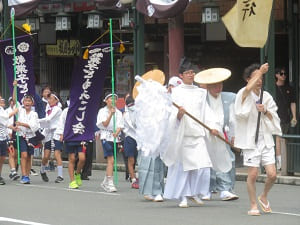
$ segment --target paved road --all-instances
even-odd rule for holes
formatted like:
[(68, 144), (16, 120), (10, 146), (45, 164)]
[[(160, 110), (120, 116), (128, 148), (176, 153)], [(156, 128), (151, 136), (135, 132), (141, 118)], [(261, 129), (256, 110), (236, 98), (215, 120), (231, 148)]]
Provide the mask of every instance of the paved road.
[[(104, 171), (94, 170), (90, 181), (84, 181), (83, 186), (77, 191), (67, 189), (68, 182), (57, 184), (53, 183), (57, 172), (49, 172), (50, 183), (43, 182), (39, 176), (32, 177), (32, 184), (28, 185), (22, 185), (17, 182), (13, 182), (7, 179), (7, 184), (0, 187), (0, 225), (7, 225), (23, 224), (38, 225), (42, 225), (46, 224), (57, 225), (192, 225), (196, 224), (207, 225), (255, 225), (259, 224), (268, 225), (300, 225), (300, 186), (284, 185), (276, 184), (272, 190), (270, 195), (271, 205), (274, 213), (257, 217), (253, 217), (247, 216), (248, 204), (248, 199), (245, 182), (237, 182), (236, 187), (236, 191), (240, 196), (240, 200), (229, 202), (223, 202), (218, 199), (218, 195), (214, 195), (214, 198), (203, 206), (190, 205), (192, 207), (185, 209), (177, 208), (177, 202), (173, 201), (166, 201), (162, 203), (147, 202), (139, 195), (137, 190), (129, 189), (129, 183), (124, 180), (124, 173), (119, 173), (119, 183), (118, 187), (119, 191), (115, 194), (109, 194), (104, 192), (100, 187), (100, 178), (103, 179)], [(7, 165), (4, 165), (3, 177), (8, 178), (8, 173)], [(257, 185), (258, 192), (262, 192), (263, 184), (259, 183)], [(65, 177), (67, 178), (67, 169), (64, 169)]]

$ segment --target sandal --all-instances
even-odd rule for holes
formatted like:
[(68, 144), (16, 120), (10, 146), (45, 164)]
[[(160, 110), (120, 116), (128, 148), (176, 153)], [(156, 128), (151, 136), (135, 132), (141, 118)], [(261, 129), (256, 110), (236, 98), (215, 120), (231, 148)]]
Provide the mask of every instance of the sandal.
[(271, 213), (272, 211), (270, 207), (270, 204), (268, 200), (267, 203), (268, 204), (264, 204), (261, 200), (261, 196), (258, 196), (258, 201), (260, 206), (263, 211), (263, 212), (267, 213)]
[(248, 211), (248, 215), (251, 216), (260, 216), (261, 215), (259, 210), (257, 209), (252, 209)]

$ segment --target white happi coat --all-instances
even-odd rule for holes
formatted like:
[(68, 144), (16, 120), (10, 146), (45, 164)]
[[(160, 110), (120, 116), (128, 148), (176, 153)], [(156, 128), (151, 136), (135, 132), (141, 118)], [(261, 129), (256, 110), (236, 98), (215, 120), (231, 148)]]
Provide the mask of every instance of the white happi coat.
[(135, 111), (133, 110), (127, 109), (127, 107), (125, 107), (125, 111), (123, 115), (124, 128), (123, 132), (124, 131), (126, 137), (129, 136), (134, 139), (136, 140), (136, 132), (135, 115)]
[[(256, 100), (258, 100), (258, 95), (255, 100), (254, 93), (250, 93), (242, 104), (242, 97), (245, 86), (237, 94), (235, 102), (235, 113), (236, 117), (235, 136), (235, 146), (242, 149), (256, 149), (255, 138), (256, 129), (257, 125), (258, 112), (256, 106)], [(273, 119), (271, 120), (263, 113), (261, 113), (260, 132), (263, 136), (266, 148), (271, 148), (275, 146), (274, 141), (272, 135), (282, 135), (280, 124), (280, 120), (277, 113), (277, 106), (271, 95), (265, 91), (263, 93), (263, 101), (262, 103), (267, 111), (272, 115)]]
[(46, 110), (46, 115), (44, 118), (40, 119), (39, 120), (39, 121), (41, 128), (44, 128), (43, 133), (43, 134), (45, 137), (46, 138), (42, 141), (45, 142), (47, 142), (53, 139), (54, 133), (56, 129), (60, 126), (60, 116), (62, 112), (62, 109), (57, 105), (53, 106), (50, 114), (47, 113), (48, 109), (49, 111), (51, 106), (47, 105)]
[[(212, 163), (206, 147), (205, 137), (209, 134), (202, 126), (186, 115), (184, 115), (180, 121), (177, 118), (178, 108), (174, 109), (170, 116), (170, 124), (169, 129), (170, 133), (171, 143), (162, 156), (163, 160), (167, 166), (171, 166), (176, 163), (181, 163), (184, 171), (194, 170), (203, 168), (212, 167)], [(207, 91), (192, 85), (181, 84), (177, 87), (172, 89), (172, 100), (178, 105), (183, 107), (188, 112), (211, 128), (221, 131), (221, 126), (215, 120), (215, 116), (208, 105), (206, 100), (207, 96)]]
[(54, 132), (53, 139), (56, 140), (60, 140), (60, 135), (63, 135), (64, 133), (64, 131), (66, 120), (67, 115), (69, 107), (68, 109), (68, 107), (64, 109), (61, 113), (59, 118), (59, 122), (57, 127)]
[(22, 136), (27, 138), (27, 139), (31, 138), (35, 136), (35, 132), (40, 128), (40, 125), (38, 121), (38, 116), (36, 112), (32, 111), (31, 111), (28, 113), (27, 113), (25, 108), (21, 107), (19, 108), (18, 117), (18, 121), (24, 123), (28, 124), (30, 128), (27, 128), (23, 126), (19, 126), (20, 130), (18, 133), (19, 136)]

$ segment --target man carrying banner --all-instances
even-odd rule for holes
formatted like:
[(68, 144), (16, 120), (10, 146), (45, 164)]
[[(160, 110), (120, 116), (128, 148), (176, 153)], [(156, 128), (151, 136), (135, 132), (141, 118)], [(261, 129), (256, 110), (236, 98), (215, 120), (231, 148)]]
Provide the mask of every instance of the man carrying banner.
[[(119, 138), (119, 134), (124, 127), (123, 122), (122, 113), (112, 105), (112, 93), (107, 93), (103, 101), (106, 103), (106, 106), (100, 109), (97, 116), (97, 122), (96, 124), (99, 129), (100, 127), (100, 138), (103, 146), (104, 156), (107, 160), (106, 175), (101, 185), (103, 189), (107, 192), (116, 192), (117, 190), (113, 182), (113, 177), (114, 155), (114, 139), (116, 139), (116, 142), (120, 142)], [(116, 131), (114, 133), (113, 116), (115, 116)], [(115, 98), (119, 98), (115, 93), (114, 96)]]
[[(23, 107), (19, 107), (18, 117), (18, 121), (16, 121), (16, 129), (18, 132), (20, 144), (21, 160), (21, 165), (22, 177), (20, 182), (23, 184), (30, 184), (30, 180), (29, 176), (31, 168), (31, 156), (34, 152), (33, 144), (29, 144), (29, 139), (34, 138), (39, 128), (40, 128), (38, 120), (38, 116), (36, 112), (32, 111), (32, 107), (34, 104), (34, 100), (33, 96), (29, 95), (24, 95), (24, 96), (21, 102)], [(15, 93), (14, 91), (13, 97), (13, 101), (16, 101)], [(16, 80), (13, 84), (16, 85)]]
[[(248, 211), (248, 215), (255, 216), (261, 215), (257, 207), (255, 183), (260, 165), (264, 166), (267, 176), (263, 192), (258, 198), (258, 202), (262, 210), (266, 213), (271, 213), (272, 211), (267, 196), (276, 179), (275, 157), (274, 146), (274, 141), (272, 135), (281, 135), (280, 120), (277, 114), (277, 106), (271, 95), (265, 91), (261, 93), (262, 81), (262, 77), (268, 70), (268, 63), (261, 65), (253, 64), (246, 68), (243, 75), (244, 78), (247, 83), (246, 87), (242, 88), (237, 94), (235, 102), (236, 127), (235, 130), (235, 146), (243, 150), (244, 160), (244, 165), (248, 167), (248, 172), (247, 185), (250, 202), (250, 210)], [(260, 123), (257, 144), (255, 138), (257, 130), (257, 120), (259, 112), (261, 113)], [(262, 104), (259, 103), (260, 94), (264, 94)]]
[[(234, 125), (235, 121), (234, 108), (235, 94), (230, 92), (222, 92), (223, 88), (223, 82), (231, 76), (231, 72), (229, 70), (222, 68), (214, 68), (206, 70), (199, 73), (195, 76), (195, 82), (206, 85), (206, 88), (208, 92), (207, 101), (211, 109), (214, 111), (217, 118), (223, 129), (223, 133), (225, 134), (225, 138), (232, 143), (234, 142)], [(226, 173), (217, 171), (211, 169), (210, 185), (210, 189), (207, 195), (202, 197), (203, 200), (211, 200), (211, 192), (216, 191), (220, 191), (220, 198), (225, 201), (235, 200), (239, 198), (233, 191), (235, 182), (235, 154), (231, 151), (230, 146), (223, 143), (224, 147), (227, 149), (230, 154), (232, 162), (232, 169)]]

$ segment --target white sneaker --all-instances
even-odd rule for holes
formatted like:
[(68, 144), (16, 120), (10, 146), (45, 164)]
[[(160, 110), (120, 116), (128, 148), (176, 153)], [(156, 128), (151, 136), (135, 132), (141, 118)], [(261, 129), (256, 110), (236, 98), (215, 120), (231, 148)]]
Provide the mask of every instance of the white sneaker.
[(154, 200), (154, 196), (150, 195), (144, 195), (144, 198), (149, 201), (153, 201)]
[(203, 205), (205, 203), (197, 196), (193, 196), (189, 198), (190, 200), (199, 205)]
[(117, 192), (117, 190), (112, 181), (108, 181), (108, 183), (105, 179), (101, 184), (101, 186), (105, 191), (110, 193), (113, 192)]
[(220, 199), (221, 197), (222, 201), (226, 201), (237, 200), (239, 197), (236, 195), (228, 191), (222, 191), (220, 194)]
[(201, 199), (205, 201), (207, 201), (211, 200), (211, 192), (209, 192), (209, 193), (203, 196), (202, 197)]
[(158, 195), (157, 194), (153, 200), (155, 202), (163, 202), (164, 200), (161, 194)]
[(186, 197), (182, 197), (182, 199), (178, 206), (181, 208), (188, 208), (189, 206), (187, 202), (187, 198)]

